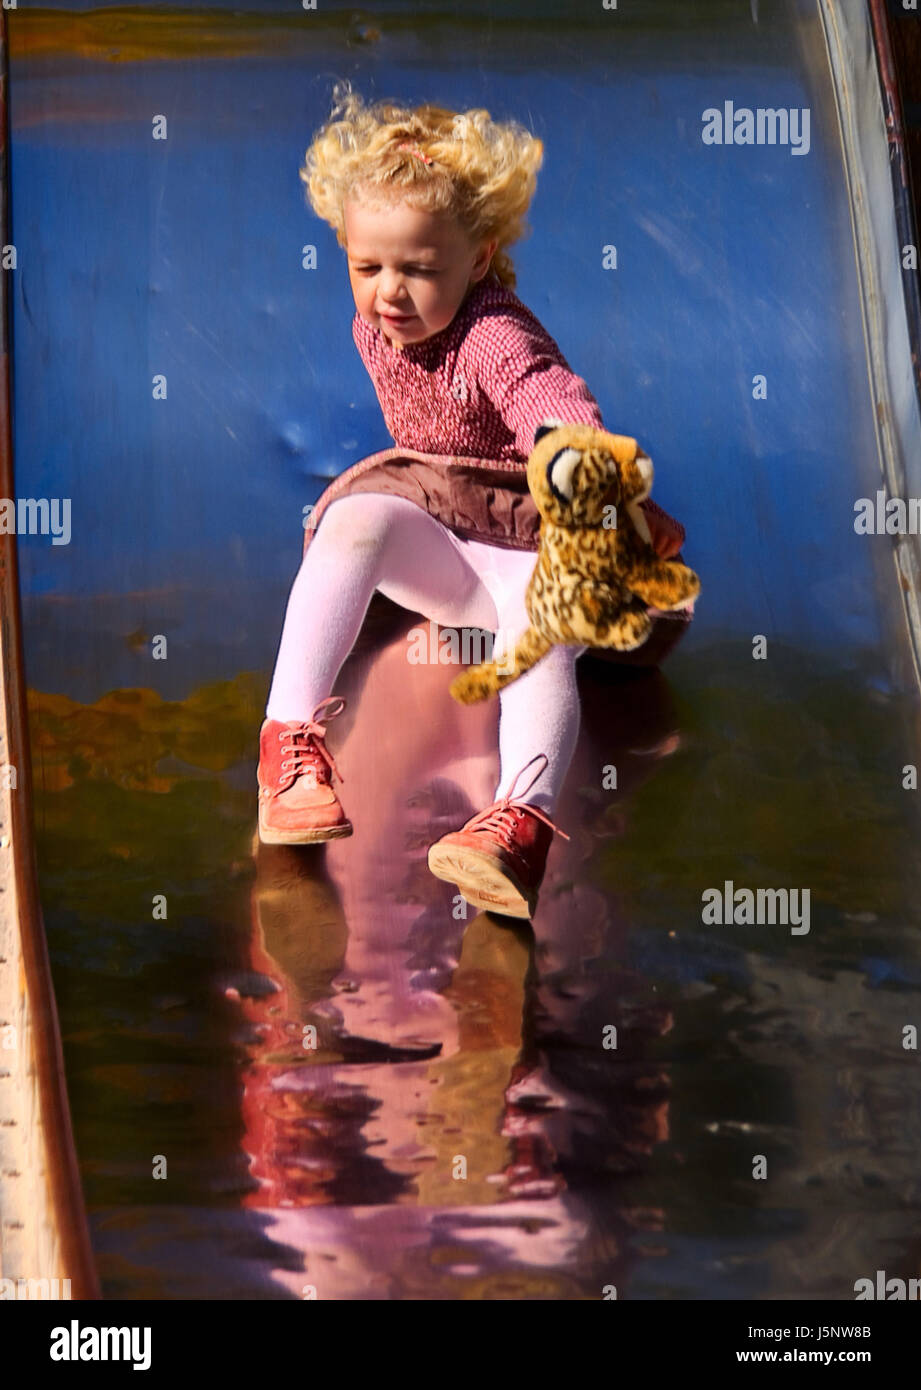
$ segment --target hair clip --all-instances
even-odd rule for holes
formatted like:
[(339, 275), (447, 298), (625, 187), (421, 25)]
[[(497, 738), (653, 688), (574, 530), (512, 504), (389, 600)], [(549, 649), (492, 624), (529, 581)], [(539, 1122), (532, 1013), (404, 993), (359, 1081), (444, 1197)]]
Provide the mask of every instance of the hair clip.
[(406, 150), (421, 159), (425, 164), (430, 165), (434, 163), (433, 158), (427, 155), (417, 146), (405, 142), (400, 144), (397, 148), (401, 150)]

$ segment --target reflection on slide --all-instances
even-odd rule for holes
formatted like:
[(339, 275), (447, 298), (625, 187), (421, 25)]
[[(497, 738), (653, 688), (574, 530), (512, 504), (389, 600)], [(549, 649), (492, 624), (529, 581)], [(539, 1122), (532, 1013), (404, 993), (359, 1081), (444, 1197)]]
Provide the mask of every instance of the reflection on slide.
[[(244, 1144), (257, 1184), (245, 1205), (275, 1210), (270, 1234), (307, 1252), (303, 1274), (283, 1276), (293, 1291), (312, 1283), (320, 1297), (442, 1297), (585, 1296), (590, 1289), (594, 1227), (590, 1203), (570, 1190), (565, 1173), (590, 1148), (604, 1151), (606, 1172), (629, 1175), (668, 1135), (668, 1079), (647, 1057), (647, 1040), (669, 1031), (671, 1014), (654, 1003), (624, 964), (626, 929), (585, 870), (598, 843), (617, 836), (616, 816), (599, 819), (598, 798), (584, 795), (604, 761), (616, 761), (620, 793), (627, 798), (678, 742), (665, 682), (658, 671), (589, 687), (582, 739), (559, 815), (573, 839), (555, 845), (534, 927), (471, 909), (428, 873), (424, 855), (432, 838), (468, 818), (495, 782), (494, 706), (477, 713), (478, 727), (446, 697), (444, 667), (419, 667), (410, 699), (431, 718), (394, 720), (385, 740), (364, 710), (395, 709), (406, 697), (405, 636), (400, 632), (379, 650), (348, 664), (340, 690), (359, 711), (335, 755), (356, 807), (354, 838), (321, 850), (258, 845), (248, 998), (242, 1001), (249, 1028), (243, 1083)], [(606, 1221), (607, 1255), (598, 1277), (615, 1286), (631, 1265), (629, 1234), (659, 1227), (662, 1212), (624, 1209)], [(595, 1061), (574, 1089), (553, 1074), (543, 1046), (545, 1037), (582, 1050)], [(606, 1003), (620, 1020), (606, 1047), (592, 1023)], [(614, 978), (584, 974), (584, 963), (604, 957), (615, 971)], [(593, 1076), (605, 1066), (610, 1076), (595, 1090)]]

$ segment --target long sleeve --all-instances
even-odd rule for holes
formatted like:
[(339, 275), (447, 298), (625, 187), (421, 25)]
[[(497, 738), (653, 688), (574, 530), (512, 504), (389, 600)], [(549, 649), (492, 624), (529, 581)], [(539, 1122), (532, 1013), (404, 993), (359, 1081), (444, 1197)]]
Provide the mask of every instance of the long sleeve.
[(478, 380), (510, 431), (514, 432), (516, 447), (525, 458), (533, 450), (535, 430), (544, 419), (554, 418), (566, 423), (583, 423), (604, 429), (600, 408), (585, 381), (571, 370), (551, 337), (529, 316), (507, 313), (488, 315), (483, 323), (489, 328), (477, 345)]
[[(585, 381), (570, 369), (556, 343), (529, 312), (490, 315), (483, 321), (489, 325), (488, 335), (479, 342), (479, 381), (499, 412), (506, 427), (515, 434), (515, 445), (526, 457), (533, 450), (535, 429), (547, 418), (605, 429), (600, 409)], [(649, 498), (641, 504), (659, 553), (667, 557), (677, 555), (686, 536), (683, 526)]]

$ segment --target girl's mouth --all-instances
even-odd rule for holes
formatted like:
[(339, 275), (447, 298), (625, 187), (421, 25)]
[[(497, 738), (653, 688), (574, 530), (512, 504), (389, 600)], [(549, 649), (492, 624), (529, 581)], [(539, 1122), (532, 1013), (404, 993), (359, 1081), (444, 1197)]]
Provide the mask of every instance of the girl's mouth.
[(412, 315), (395, 315), (381, 314), (380, 316), (386, 323), (398, 326), (409, 322), (416, 316)]

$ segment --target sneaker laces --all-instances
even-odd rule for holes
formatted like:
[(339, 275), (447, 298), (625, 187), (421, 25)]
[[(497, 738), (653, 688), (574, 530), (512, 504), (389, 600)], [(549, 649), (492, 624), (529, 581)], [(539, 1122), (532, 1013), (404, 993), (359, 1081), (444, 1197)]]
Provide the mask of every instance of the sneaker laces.
[[(296, 778), (312, 772), (319, 772), (323, 761), (343, 785), (344, 780), (323, 741), (326, 733), (325, 725), (328, 720), (342, 713), (346, 706), (345, 698), (331, 695), (321, 702), (314, 711), (311, 719), (302, 723), (290, 725), (278, 735), (285, 758), (281, 765), (281, 772), (290, 769)], [(338, 702), (338, 708), (329, 708), (321, 715), (322, 709)]]
[[(507, 794), (491, 806), (474, 817), (464, 828), (471, 831), (477, 830), (493, 833), (510, 845), (510, 833), (527, 812), (538, 818), (554, 832), (567, 840), (572, 839), (563, 831), (540, 809), (522, 800), (549, 764), (549, 759), (545, 753), (539, 753), (521, 768), (515, 776)], [(545, 765), (537, 770), (529, 783), (520, 792), (518, 798), (513, 799), (512, 794), (520, 776), (535, 762), (542, 758)]]

